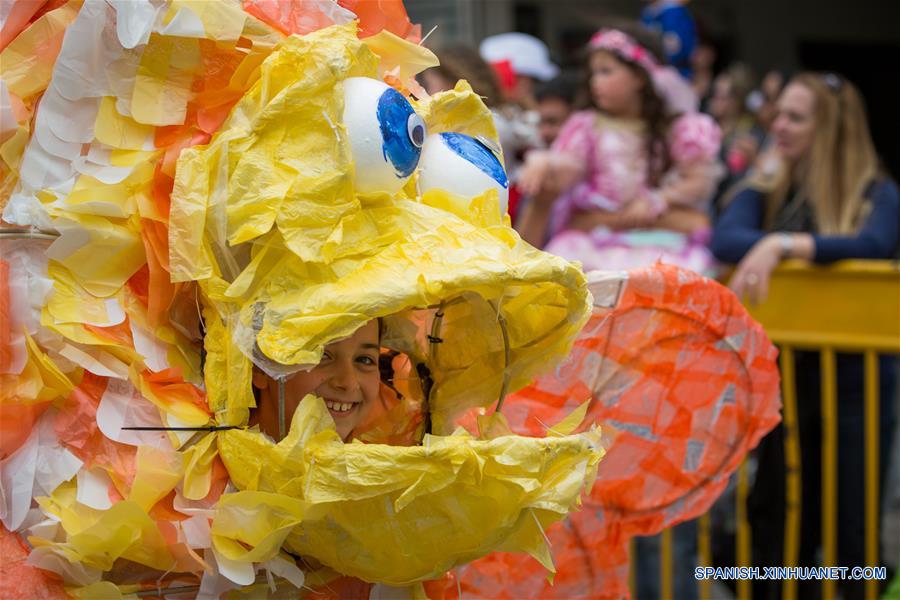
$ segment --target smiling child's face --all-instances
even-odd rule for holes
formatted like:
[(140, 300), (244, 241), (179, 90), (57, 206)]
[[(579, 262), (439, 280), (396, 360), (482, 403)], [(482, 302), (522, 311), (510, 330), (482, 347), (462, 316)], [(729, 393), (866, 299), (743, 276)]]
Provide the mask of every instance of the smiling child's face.
[[(327, 407), (335, 422), (338, 434), (346, 441), (358, 424), (362, 422), (368, 409), (379, 394), (380, 376), (378, 362), (380, 352), (378, 322), (373, 319), (348, 338), (326, 345), (321, 362), (309, 371), (301, 371), (289, 377), (285, 383), (285, 412), (288, 422), (302, 399), (309, 393), (324, 398)], [(276, 438), (278, 433), (277, 416), (277, 381), (256, 370), (253, 379), (254, 386), (261, 390), (257, 411), (257, 421), (262, 431)]]

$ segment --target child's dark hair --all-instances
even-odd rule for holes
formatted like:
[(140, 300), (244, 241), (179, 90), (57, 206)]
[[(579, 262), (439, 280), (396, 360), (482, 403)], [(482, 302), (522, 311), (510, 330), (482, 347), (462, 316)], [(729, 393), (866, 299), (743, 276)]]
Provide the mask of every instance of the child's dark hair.
[[(594, 101), (590, 89), (590, 59), (598, 51), (608, 52), (644, 81), (641, 103), (641, 118), (646, 124), (648, 133), (646, 142), (647, 158), (647, 178), (649, 186), (658, 187), (663, 175), (671, 165), (666, 140), (667, 134), (672, 121), (672, 115), (668, 114), (664, 100), (656, 91), (650, 75), (643, 67), (610, 51), (588, 47), (585, 52), (584, 62), (585, 66), (581, 92), (578, 104), (581, 109), (591, 108), (595, 110), (600, 110)], [(617, 21), (606, 25), (607, 28), (619, 30), (628, 35), (652, 54), (658, 65), (667, 64), (659, 36), (643, 27), (630, 21)]]
[(559, 99), (570, 105), (574, 104), (578, 90), (579, 76), (577, 72), (570, 71), (566, 71), (561, 73), (553, 79), (539, 86), (535, 93), (535, 97), (538, 102), (553, 98)]

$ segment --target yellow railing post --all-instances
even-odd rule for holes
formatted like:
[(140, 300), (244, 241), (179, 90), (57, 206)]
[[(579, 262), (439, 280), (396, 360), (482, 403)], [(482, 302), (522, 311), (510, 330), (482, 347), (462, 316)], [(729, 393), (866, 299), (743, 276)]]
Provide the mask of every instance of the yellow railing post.
[[(706, 567), (712, 565), (711, 532), (710, 518), (709, 513), (705, 513), (698, 518), (697, 523), (698, 547), (699, 566)], [(711, 600), (711, 582), (705, 578), (699, 581), (699, 596), (701, 600)]]
[[(801, 461), (797, 411), (795, 365), (793, 348), (784, 345), (781, 349), (781, 362), (783, 405), (784, 451), (785, 461), (785, 493), (786, 497), (784, 535), (784, 551), (783, 566), (790, 567), (797, 566), (799, 554), (800, 527), (802, 494)], [(783, 599), (788, 600), (796, 600), (797, 595), (796, 580), (786, 578), (783, 582)]]
[(662, 530), (660, 537), (660, 582), (661, 580), (660, 594), (662, 599), (674, 598), (673, 573), (672, 527)]
[[(751, 566), (751, 533), (747, 513), (747, 499), (749, 495), (749, 479), (746, 459), (739, 467), (737, 472), (736, 507), (736, 521), (737, 525), (736, 540), (736, 558), (737, 566)], [(741, 600), (749, 600), (752, 592), (752, 585), (750, 579), (743, 579), (737, 581), (737, 597)]]
[[(837, 566), (837, 405), (836, 383), (837, 379), (835, 353), (832, 348), (822, 348), (821, 353), (821, 416), (822, 438), (821, 490), (822, 504), (821, 513), (822, 565), (828, 567)], [(835, 581), (827, 579), (822, 581), (823, 598), (829, 600), (835, 597)]]
[[(885, 260), (846, 260), (827, 267), (809, 265), (803, 261), (791, 260), (783, 263), (773, 272), (767, 302), (746, 307), (763, 326), (771, 339), (782, 347), (781, 366), (783, 381), (786, 487), (784, 566), (798, 566), (801, 494), (799, 440), (797, 430), (797, 404), (793, 350), (799, 348), (821, 352), (822, 496), (821, 531), (823, 566), (837, 565), (837, 451), (837, 429), (836, 350), (864, 354), (865, 442), (865, 560), (868, 566), (878, 566), (879, 460), (879, 416), (878, 353), (900, 353), (900, 262)], [(796, 582), (785, 580), (782, 595), (787, 599), (796, 599)], [(823, 582), (824, 598), (835, 597), (835, 582)], [(866, 583), (866, 598), (877, 598), (877, 582)]]
[[(871, 350), (867, 350), (864, 355), (865, 382), (864, 387), (865, 409), (865, 469), (866, 473), (865, 506), (865, 558), (867, 566), (878, 566), (879, 514), (879, 420), (879, 379), (877, 354)], [(876, 600), (878, 596), (878, 581), (871, 579), (866, 581), (866, 599)]]
[[(865, 546), (865, 566), (878, 567), (879, 528), (880, 412), (878, 353), (900, 354), (900, 262), (883, 260), (847, 260), (828, 267), (814, 266), (794, 260), (783, 263), (773, 272), (768, 299), (764, 304), (747, 306), (750, 314), (760, 322), (773, 342), (779, 345), (782, 388), (785, 471), (785, 509), (783, 567), (799, 567), (802, 507), (802, 461), (799, 432), (795, 349), (820, 351), (821, 379), (821, 530), (822, 566), (837, 566), (838, 470), (838, 411), (836, 351), (862, 353), (864, 358)], [(744, 464), (738, 470), (736, 566), (751, 566), (751, 532), (747, 522), (746, 501), (749, 488)], [(708, 514), (699, 519), (698, 546), (701, 566), (711, 565)], [(782, 595), (785, 600), (797, 600), (797, 580), (785, 579), (782, 583)], [(823, 599), (836, 597), (836, 581), (824, 580), (822, 584)], [(870, 579), (865, 584), (867, 600), (877, 600), (879, 582)], [(738, 598), (749, 598), (751, 591), (750, 581), (738, 581)], [(709, 581), (700, 582), (700, 598), (710, 598)]]

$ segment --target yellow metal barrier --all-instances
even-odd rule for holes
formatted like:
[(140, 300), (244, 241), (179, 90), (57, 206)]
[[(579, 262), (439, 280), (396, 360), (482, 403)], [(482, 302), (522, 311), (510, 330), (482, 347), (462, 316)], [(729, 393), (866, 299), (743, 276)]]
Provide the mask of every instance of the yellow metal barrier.
[[(835, 351), (861, 352), (864, 356), (865, 440), (865, 534), (866, 562), (870, 567), (878, 565), (879, 455), (879, 426), (878, 353), (900, 353), (900, 264), (895, 261), (847, 260), (828, 267), (815, 267), (801, 261), (787, 261), (773, 273), (768, 300), (762, 305), (748, 307), (751, 314), (763, 325), (771, 339), (781, 347), (784, 385), (784, 411), (787, 505), (785, 531), (785, 566), (795, 566), (799, 547), (799, 513), (801, 493), (799, 440), (796, 429), (796, 398), (794, 391), (793, 348), (818, 349), (821, 353), (822, 398), (822, 534), (823, 566), (837, 565), (837, 407)], [(824, 581), (823, 598), (835, 598), (834, 581)], [(877, 598), (878, 581), (866, 582), (867, 598)], [(784, 598), (796, 598), (796, 589), (792, 582), (785, 582)]]
[[(786, 261), (773, 273), (767, 302), (747, 308), (751, 315), (761, 323), (769, 336), (780, 348), (782, 383), (786, 497), (783, 566), (797, 566), (799, 558), (802, 496), (801, 461), (796, 388), (795, 349), (817, 350), (821, 353), (822, 483), (822, 504), (821, 517), (823, 566), (837, 565), (837, 402), (836, 352), (858, 352), (864, 356), (865, 442), (865, 560), (867, 566), (878, 566), (879, 454), (879, 394), (878, 353), (900, 354), (900, 262), (848, 260), (826, 267), (812, 266), (801, 261)], [(752, 564), (750, 532), (746, 521), (747, 473), (743, 465), (737, 475), (737, 517), (736, 562), (738, 566)], [(704, 566), (711, 564), (708, 516), (704, 516), (698, 529), (700, 558)], [(796, 580), (784, 580), (783, 597), (787, 600), (797, 599)], [(866, 597), (873, 600), (877, 598), (879, 581), (866, 581)], [(835, 582), (823, 581), (823, 598), (836, 598)], [(750, 581), (737, 585), (738, 598), (747, 598), (751, 592)], [(701, 598), (709, 598), (708, 585), (700, 585)]]
[[(878, 352), (900, 353), (900, 265), (893, 261), (872, 261), (850, 260), (827, 267), (814, 267), (800, 261), (787, 261), (773, 273), (769, 297), (764, 304), (748, 307), (749, 311), (765, 328), (771, 339), (781, 347), (783, 386), (787, 499), (784, 566), (795, 566), (798, 555), (801, 493), (799, 440), (796, 425), (796, 403), (793, 352), (795, 348), (818, 349), (821, 353), (822, 398), (822, 534), (823, 566), (837, 565), (837, 405), (835, 351), (863, 352), (865, 365), (866, 495), (865, 511), (866, 563), (872, 567), (878, 564), (879, 437)], [(794, 582), (785, 581), (784, 598), (797, 598)], [(824, 581), (823, 597), (835, 597), (834, 581)], [(877, 581), (868, 581), (866, 591), (869, 598), (877, 598)]]
[(748, 306), (749, 313), (764, 326), (769, 336), (776, 344), (809, 349), (831, 348), (836, 350), (853, 351), (900, 352), (900, 264), (893, 261), (847, 260), (828, 267), (813, 267), (801, 261), (786, 261), (773, 273), (768, 300), (759, 306)]

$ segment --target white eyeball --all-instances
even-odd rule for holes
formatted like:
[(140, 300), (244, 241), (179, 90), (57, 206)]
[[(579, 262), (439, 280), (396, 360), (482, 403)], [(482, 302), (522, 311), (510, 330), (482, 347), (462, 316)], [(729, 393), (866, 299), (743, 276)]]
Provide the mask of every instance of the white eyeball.
[(351, 145), (352, 154), (355, 165), (355, 190), (360, 193), (385, 192), (391, 194), (398, 192), (415, 170), (420, 157), (422, 144), (426, 134), (424, 122), (414, 111), (407, 99), (394, 89), (378, 80), (363, 77), (347, 78), (343, 83), (345, 98), (343, 120)]
[(432, 189), (443, 190), (461, 198), (461, 202), (465, 202), (463, 209), (467, 208), (470, 200), (492, 188), (498, 191), (501, 213), (506, 213), (509, 193), (509, 182), (503, 166), (495, 153), (478, 139), (460, 133), (446, 132), (429, 135), (423, 145), (419, 171), (419, 191), (424, 193)]

